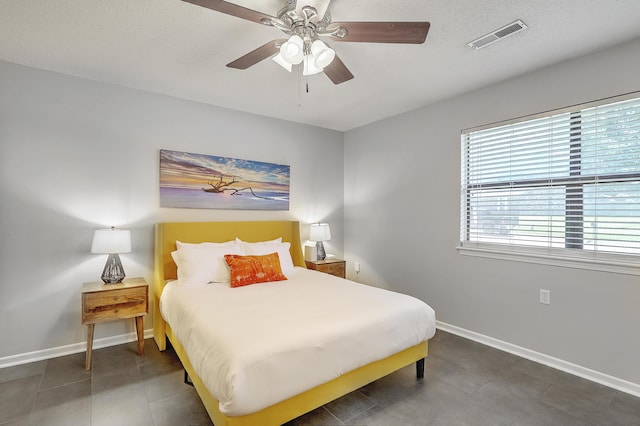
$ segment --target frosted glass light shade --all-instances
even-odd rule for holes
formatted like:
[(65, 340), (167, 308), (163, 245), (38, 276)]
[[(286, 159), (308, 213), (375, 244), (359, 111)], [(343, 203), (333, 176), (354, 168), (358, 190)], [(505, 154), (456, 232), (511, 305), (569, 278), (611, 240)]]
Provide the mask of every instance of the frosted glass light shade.
[(312, 57), (308, 56), (305, 56), (304, 61), (303, 75), (305, 76), (317, 74), (323, 71), (323, 69), (316, 66)]
[(280, 49), (280, 53), (283, 59), (287, 62), (293, 65), (301, 63), (303, 59), (304, 55), (304, 43), (301, 37), (297, 35), (292, 35), (287, 42), (283, 43)]
[(331, 233), (329, 224), (325, 223), (318, 223), (316, 224), (312, 224), (310, 228), (310, 234), (309, 239), (312, 241), (327, 241), (331, 240)]
[(280, 52), (274, 58), (273, 56), (272, 60), (281, 66), (290, 73), (292, 70), (292, 64), (289, 63), (285, 61)]
[(124, 230), (113, 228), (107, 229), (100, 229), (95, 231), (90, 253), (103, 254), (127, 253), (131, 252), (131, 239), (129, 230)]
[(335, 56), (335, 51), (327, 46), (325, 43), (320, 40), (315, 40), (311, 45), (311, 53), (313, 57), (314, 61), (314, 65), (318, 68), (323, 69), (327, 66), (334, 60)]

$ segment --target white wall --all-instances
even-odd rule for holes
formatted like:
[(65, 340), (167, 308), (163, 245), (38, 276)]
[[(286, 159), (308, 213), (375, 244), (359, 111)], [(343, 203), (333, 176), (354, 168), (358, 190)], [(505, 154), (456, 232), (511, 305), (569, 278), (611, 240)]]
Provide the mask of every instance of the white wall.
[[(348, 276), (356, 277), (352, 264), (357, 261), (362, 265), (357, 279), (417, 296), (433, 306), (441, 321), (640, 385), (640, 277), (636, 276), (469, 257), (458, 254), (455, 248), (459, 240), (460, 154), (460, 131), (466, 128), (640, 90), (640, 45), (638, 41), (570, 61), (518, 78), (348, 132), (345, 136), (345, 253), (349, 266)], [(551, 289), (553, 303), (547, 307), (538, 303), (539, 288)]]
[[(89, 254), (94, 229), (114, 225), (132, 230), (133, 253), (120, 256), (127, 276), (142, 276), (152, 282), (152, 262), (153, 224), (160, 221), (263, 220), (296, 219), (305, 224), (321, 220), (331, 223), (333, 240), (327, 243), (330, 252), (342, 255), (343, 185), (343, 133), (281, 121), (6, 63), (0, 61), (0, 272), (0, 361), (21, 354), (80, 343), (86, 341), (86, 332), (80, 318), (80, 290), (83, 282), (98, 280), (107, 256)], [(159, 152), (161, 148), (291, 165), (290, 211), (240, 211), (175, 209), (159, 208), (158, 172)], [(96, 339), (133, 332), (132, 323), (120, 321), (96, 326)], [(303, 239), (307, 231), (306, 225), (302, 230)], [(147, 316), (146, 328), (152, 327)]]

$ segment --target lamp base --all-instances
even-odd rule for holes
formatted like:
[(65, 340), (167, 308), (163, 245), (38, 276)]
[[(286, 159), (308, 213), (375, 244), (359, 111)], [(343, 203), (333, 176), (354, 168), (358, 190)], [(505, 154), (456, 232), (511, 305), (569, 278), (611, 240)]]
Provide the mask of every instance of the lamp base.
[(106, 264), (101, 277), (102, 281), (106, 284), (113, 284), (122, 282), (125, 277), (125, 274), (118, 254), (109, 254)]
[(326, 253), (322, 241), (317, 241), (316, 244), (317, 256), (317, 260), (325, 260), (326, 256)]

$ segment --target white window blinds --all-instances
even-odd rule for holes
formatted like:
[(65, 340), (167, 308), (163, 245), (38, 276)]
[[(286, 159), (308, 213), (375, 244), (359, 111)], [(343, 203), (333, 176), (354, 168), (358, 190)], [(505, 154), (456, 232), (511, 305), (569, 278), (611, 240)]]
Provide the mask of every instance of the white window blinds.
[(604, 103), (584, 105), (527, 118), (514, 122), (466, 131), (462, 134), (461, 242), (463, 247), (479, 247), (485, 245), (501, 247), (526, 247), (532, 250), (560, 249), (566, 252), (595, 252), (639, 255), (640, 251), (640, 99), (637, 92), (633, 97), (610, 99)]

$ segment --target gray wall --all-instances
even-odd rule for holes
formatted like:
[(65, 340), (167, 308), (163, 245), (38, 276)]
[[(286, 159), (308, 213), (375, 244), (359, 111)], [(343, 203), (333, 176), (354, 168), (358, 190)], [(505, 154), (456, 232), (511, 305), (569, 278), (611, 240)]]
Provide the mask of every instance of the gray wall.
[[(340, 256), (345, 252), (349, 277), (418, 296), (432, 305), (441, 321), (640, 384), (637, 356), (640, 351), (640, 278), (633, 276), (460, 256), (455, 249), (459, 237), (460, 129), (640, 89), (637, 72), (640, 67), (640, 42), (634, 42), (556, 66), (342, 134), (337, 132), (285, 122), (0, 62), (0, 303), (0, 358), (84, 342), (86, 329), (80, 325), (80, 290), (82, 282), (97, 280), (106, 256), (88, 254), (94, 228), (113, 225), (132, 229), (134, 252), (121, 257), (127, 274), (151, 279), (153, 224), (160, 221), (297, 219), (306, 224), (323, 219), (331, 223), (333, 239), (326, 249)], [(164, 148), (292, 165), (291, 209), (287, 212), (164, 209), (158, 207), (158, 150)], [(97, 326), (96, 338), (116, 336), (133, 330), (131, 324), (116, 322)], [(543, 286), (553, 291), (551, 306), (538, 304), (538, 289)], [(356, 277), (352, 264), (360, 262), (363, 270)]]
[[(460, 133), (462, 129), (634, 91), (640, 89), (640, 40), (567, 62), (348, 132), (345, 136), (345, 253), (349, 266), (348, 275), (357, 279), (417, 296), (432, 305), (440, 321), (554, 357), (640, 385), (640, 368), (638, 362), (640, 351), (640, 277), (636, 276), (462, 256), (454, 249), (459, 241), (460, 177)], [(552, 290), (552, 304), (547, 306), (538, 303), (539, 288)], [(361, 262), (361, 273), (356, 277), (353, 262)]]
[[(331, 223), (333, 240), (327, 243), (327, 250), (342, 256), (343, 184), (343, 133), (281, 121), (15, 65), (0, 61), (0, 272), (0, 358), (84, 342), (87, 334), (80, 322), (80, 290), (83, 282), (98, 280), (107, 256), (89, 254), (94, 229), (113, 225), (132, 230), (133, 253), (121, 255), (126, 275), (152, 278), (153, 224), (160, 221), (263, 220), (296, 219), (305, 224), (322, 220)], [(158, 173), (159, 152), (161, 148), (291, 165), (291, 210), (278, 212), (172, 209), (159, 208)], [(133, 331), (132, 323), (119, 321), (96, 326), (96, 339), (115, 336)], [(307, 227), (303, 225), (302, 234), (306, 238)], [(153, 324), (147, 316), (146, 328)]]

